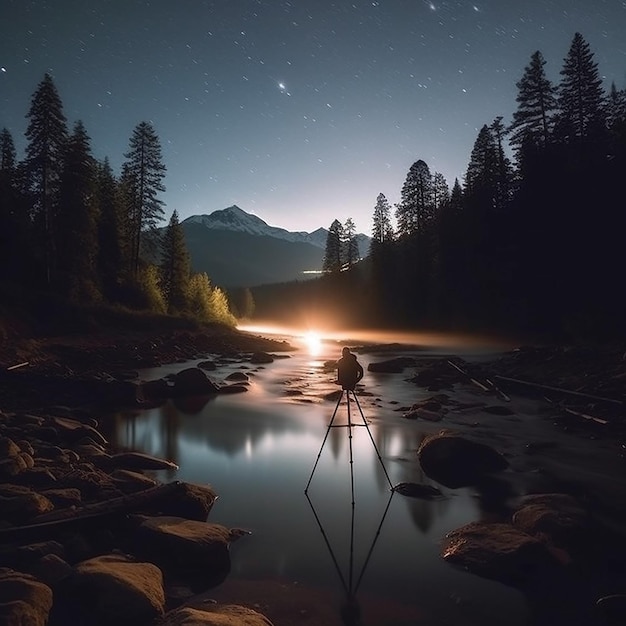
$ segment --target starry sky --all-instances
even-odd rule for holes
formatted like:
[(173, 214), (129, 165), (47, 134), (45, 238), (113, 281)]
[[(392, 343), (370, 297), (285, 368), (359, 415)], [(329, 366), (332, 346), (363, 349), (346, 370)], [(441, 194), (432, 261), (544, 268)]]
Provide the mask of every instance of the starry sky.
[(452, 185), (456, 177), (462, 182), (479, 128), (501, 115), (507, 124), (515, 109), (516, 85), (535, 50), (540, 50), (547, 62), (546, 73), (555, 84), (575, 32), (580, 32), (590, 45), (606, 86), (626, 87), (626, 0), (478, 0), (472, 1), (371, 0), (0, 0), (0, 126), (10, 129), (21, 159), (31, 97), (46, 72), (53, 75), (70, 127), (79, 119), (85, 124), (96, 159), (107, 157), (118, 174), (134, 127), (143, 120), (152, 122), (160, 138), (167, 172), (163, 196), (167, 220), (175, 208), (182, 218), (236, 205), (275, 226), (308, 232), (352, 217), (359, 232), (369, 233), (377, 194), (384, 193), (392, 204), (399, 201), (402, 184), (412, 163), (421, 158)]

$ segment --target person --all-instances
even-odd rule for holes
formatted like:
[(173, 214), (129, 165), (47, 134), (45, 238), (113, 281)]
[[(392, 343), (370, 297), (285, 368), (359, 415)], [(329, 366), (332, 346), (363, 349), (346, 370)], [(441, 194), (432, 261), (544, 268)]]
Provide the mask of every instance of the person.
[(352, 353), (348, 347), (342, 348), (342, 356), (337, 362), (337, 384), (341, 385), (343, 390), (354, 390), (358, 382), (363, 378), (364, 370), (357, 360), (356, 356)]

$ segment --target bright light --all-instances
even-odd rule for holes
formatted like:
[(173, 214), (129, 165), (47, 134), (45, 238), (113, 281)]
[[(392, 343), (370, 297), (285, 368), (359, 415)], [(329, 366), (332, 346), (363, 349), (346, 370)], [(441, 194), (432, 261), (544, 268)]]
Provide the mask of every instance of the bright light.
[(317, 333), (313, 331), (309, 331), (303, 335), (302, 338), (311, 356), (317, 356), (321, 353), (322, 347), (322, 337)]

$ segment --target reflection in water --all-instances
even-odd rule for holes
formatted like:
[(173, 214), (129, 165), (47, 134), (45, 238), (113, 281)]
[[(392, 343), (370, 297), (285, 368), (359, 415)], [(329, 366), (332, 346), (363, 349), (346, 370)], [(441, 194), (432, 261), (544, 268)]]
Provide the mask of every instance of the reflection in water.
[[(325, 531), (322, 535), (303, 492), (328, 426), (335, 402), (322, 399), (337, 389), (333, 374), (323, 366), (326, 361), (336, 359), (344, 342), (322, 340), (319, 353), (313, 356), (302, 339), (288, 338), (291, 344), (304, 347), (263, 368), (250, 368), (250, 383), (247, 393), (219, 396), (208, 401), (172, 402), (111, 420), (113, 432), (106, 433), (113, 444), (172, 460), (181, 467), (177, 472), (156, 474), (163, 481), (180, 480), (211, 485), (220, 497), (211, 511), (211, 522), (249, 529), (253, 534), (233, 546), (230, 579), (296, 581), (301, 586), (329, 586), (327, 537), (340, 564), (349, 563), (352, 543), (355, 568), (367, 561), (367, 576), (357, 575), (360, 586), (361, 621), (368, 626), (388, 626), (384, 617), (377, 621), (364, 608), (377, 598), (388, 607), (418, 607), (423, 615), (439, 615), (439, 623), (491, 626), (507, 621), (512, 626), (524, 624), (519, 593), (450, 567), (439, 556), (439, 542), (447, 532), (484, 515), (470, 490), (446, 490), (444, 499), (425, 501), (396, 496), (386, 511), (390, 485), (381, 467), (381, 460), (391, 482), (427, 482), (416, 460), (416, 451), (425, 433), (422, 423), (401, 419), (396, 407), (409, 406), (425, 398), (428, 392), (406, 382), (403, 376), (366, 373), (358, 392), (367, 428), (355, 428), (352, 441), (355, 498), (358, 502), (356, 521), (352, 524), (351, 488), (348, 464), (351, 456), (345, 428), (330, 428), (325, 454), (321, 455), (309, 495)], [(195, 363), (191, 362), (143, 372), (143, 380), (155, 380)], [(211, 374), (218, 384), (241, 364), (232, 362)], [(336, 422), (346, 424), (347, 406), (343, 402), (337, 411)], [(371, 353), (359, 353), (364, 369), (376, 356)], [(376, 550), (365, 553), (376, 536)], [(450, 602), (450, 598), (466, 598), (466, 602)], [(356, 403), (349, 405), (360, 418)], [(386, 523), (378, 528), (384, 513)]]

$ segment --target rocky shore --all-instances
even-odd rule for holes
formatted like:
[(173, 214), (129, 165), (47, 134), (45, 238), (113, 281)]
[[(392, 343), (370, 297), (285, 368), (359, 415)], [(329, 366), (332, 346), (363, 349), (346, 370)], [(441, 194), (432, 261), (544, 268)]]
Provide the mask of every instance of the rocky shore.
[[(111, 448), (102, 433), (101, 410), (108, 405), (145, 406), (173, 396), (246, 392), (236, 379), (217, 386), (203, 373), (229, 363), (269, 363), (290, 346), (226, 329), (209, 332), (133, 333), (108, 336), (57, 338), (1, 346), (0, 356), (0, 623), (98, 626), (113, 623), (143, 625), (228, 624), (292, 626), (305, 618), (282, 607), (281, 591), (263, 586), (263, 608), (249, 597), (211, 599), (205, 594), (229, 577), (229, 546), (246, 532), (209, 523), (216, 494), (209, 485), (158, 484), (150, 471), (170, 466), (167, 460)], [(385, 358), (384, 349), (371, 371), (402, 373), (408, 382), (432, 393), (429, 399), (397, 410), (403, 419), (417, 420), (432, 431), (415, 453), (425, 475), (446, 489), (472, 484), (482, 502), (486, 519), (455, 530), (442, 540), (441, 556), (455, 567), (517, 587), (526, 594), (537, 626), (621, 624), (626, 611), (626, 443), (626, 362), (622, 351), (549, 347), (518, 349), (496, 360)], [(137, 369), (198, 358), (199, 366), (148, 385), (137, 383)], [(397, 490), (406, 497), (439, 497), (431, 486), (403, 484)], [(309, 611), (307, 624), (330, 624)]]
[(205, 369), (216, 369), (222, 359), (255, 362), (272, 362), (266, 349), (284, 350), (286, 345), (222, 328), (211, 333), (176, 332), (152, 337), (134, 333), (128, 336), (56, 339), (4, 347), (0, 382), (0, 624), (51, 625), (160, 624), (164, 625), (234, 623), (253, 626), (271, 623), (265, 616), (247, 607), (231, 604), (186, 608), (184, 602), (223, 581), (230, 569), (229, 545), (246, 533), (206, 521), (217, 495), (209, 485), (160, 484), (150, 477), (150, 471), (171, 467), (171, 462), (138, 453), (112, 450), (99, 429), (98, 411), (107, 406), (138, 406), (155, 397), (246, 391), (235, 383), (216, 387), (200, 368), (191, 368), (150, 390), (134, 383), (135, 369), (203, 357)]

